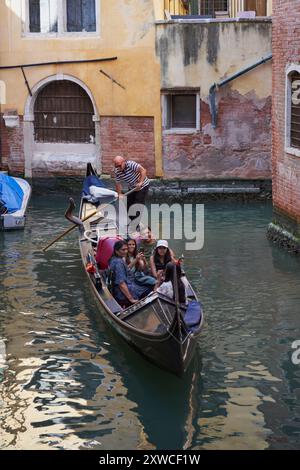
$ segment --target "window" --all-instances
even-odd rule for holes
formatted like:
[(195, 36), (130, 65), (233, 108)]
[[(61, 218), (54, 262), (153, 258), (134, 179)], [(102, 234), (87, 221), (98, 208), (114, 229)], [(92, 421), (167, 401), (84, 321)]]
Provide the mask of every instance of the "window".
[(298, 65), (288, 67), (287, 73), (286, 86), (286, 152), (300, 157), (300, 66)]
[(67, 32), (76, 31), (96, 31), (96, 19), (95, 4), (95, 0), (67, 0)]
[(29, 28), (30, 32), (40, 32), (42, 33), (57, 32), (57, 0), (29, 0)]
[(291, 101), (290, 134), (290, 143), (291, 147), (294, 147), (300, 149), (300, 73), (295, 71), (291, 74), (290, 78), (291, 82)]
[(214, 16), (215, 12), (218, 11), (228, 11), (228, 0), (200, 0), (200, 14), (203, 15), (209, 15)]
[(32, 33), (42, 33), (46, 34), (53, 33), (95, 33), (97, 30), (97, 5), (100, 3), (95, 0), (27, 0), (28, 10), (27, 32)]
[(163, 100), (164, 128), (167, 130), (194, 130), (199, 128), (199, 98), (197, 94), (188, 91), (182, 92), (179, 91), (175, 93), (171, 92), (163, 95)]
[(36, 142), (60, 142), (69, 143), (73, 142), (90, 143), (95, 143), (95, 124), (93, 121), (94, 110), (90, 98), (84, 89), (76, 83), (66, 80), (57, 80), (45, 86), (38, 95), (34, 107), (34, 133)]

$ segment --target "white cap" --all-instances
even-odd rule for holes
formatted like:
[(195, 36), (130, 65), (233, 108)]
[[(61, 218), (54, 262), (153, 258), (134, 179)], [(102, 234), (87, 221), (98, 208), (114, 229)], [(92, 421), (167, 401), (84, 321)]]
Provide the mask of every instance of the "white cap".
[(168, 242), (165, 240), (158, 240), (156, 247), (156, 248), (161, 247), (169, 248), (168, 247)]

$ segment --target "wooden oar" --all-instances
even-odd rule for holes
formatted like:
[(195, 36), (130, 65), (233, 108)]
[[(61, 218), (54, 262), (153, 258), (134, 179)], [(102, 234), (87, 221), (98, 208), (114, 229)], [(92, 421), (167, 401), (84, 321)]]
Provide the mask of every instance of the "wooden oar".
[(174, 263), (173, 270), (173, 277), (175, 304), (176, 315), (177, 317), (178, 331), (180, 344), (182, 344), (182, 340), (181, 321), (180, 305), (179, 300), (179, 292), (177, 274), (177, 263)]
[[(41, 251), (45, 252), (53, 245), (58, 241), (75, 229), (78, 225), (74, 225), (61, 234), (52, 241), (45, 247)], [(118, 196), (111, 201), (103, 206), (101, 206), (96, 210), (80, 221), (84, 222), (92, 217), (101, 211), (109, 205), (112, 204), (118, 200)], [(133, 189), (124, 194), (123, 196), (126, 197), (130, 194), (135, 191), (134, 187)]]

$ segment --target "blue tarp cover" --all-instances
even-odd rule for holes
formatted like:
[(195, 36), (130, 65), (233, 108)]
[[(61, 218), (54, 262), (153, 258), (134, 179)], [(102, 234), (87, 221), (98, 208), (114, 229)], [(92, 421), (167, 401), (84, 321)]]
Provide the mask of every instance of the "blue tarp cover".
[(188, 305), (184, 319), (186, 324), (188, 327), (189, 331), (192, 331), (196, 329), (199, 325), (201, 320), (202, 314), (202, 307), (200, 302), (196, 301), (189, 301)]
[(106, 186), (97, 176), (93, 175), (89, 175), (89, 176), (85, 178), (83, 185), (83, 195), (89, 195), (90, 193), (89, 189), (91, 185), (92, 186), (103, 187), (105, 188)]
[(21, 208), (24, 194), (22, 189), (19, 185), (13, 178), (6, 175), (0, 173), (0, 199), (4, 204), (7, 208), (9, 213), (13, 213)]

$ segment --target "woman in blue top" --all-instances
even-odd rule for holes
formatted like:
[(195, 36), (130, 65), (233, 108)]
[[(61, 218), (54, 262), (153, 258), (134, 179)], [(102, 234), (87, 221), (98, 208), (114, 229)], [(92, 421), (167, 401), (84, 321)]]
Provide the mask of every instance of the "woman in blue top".
[(115, 243), (113, 255), (110, 261), (109, 266), (112, 274), (113, 288), (113, 295), (120, 304), (127, 303), (134, 304), (140, 299), (148, 294), (152, 289), (147, 286), (136, 285), (132, 274), (128, 268), (125, 259), (128, 252), (128, 247), (126, 241), (119, 241)]

